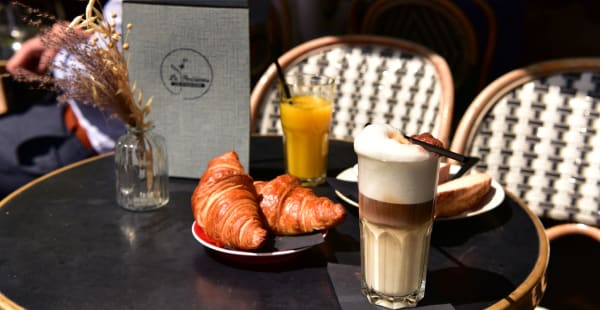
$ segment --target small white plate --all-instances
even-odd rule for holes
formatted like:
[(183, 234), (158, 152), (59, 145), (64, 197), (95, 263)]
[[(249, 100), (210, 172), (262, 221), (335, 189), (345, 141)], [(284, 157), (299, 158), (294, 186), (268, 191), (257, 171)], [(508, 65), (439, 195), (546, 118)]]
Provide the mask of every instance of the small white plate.
[[(491, 189), (482, 201), (479, 206), (456, 216), (441, 218), (436, 218), (436, 220), (444, 221), (447, 220), (459, 219), (473, 216), (487, 212), (496, 208), (502, 203), (505, 197), (505, 193), (501, 185), (496, 180), (492, 179), (491, 184)], [(357, 182), (357, 165), (354, 166), (346, 169), (336, 176), (337, 179)], [(335, 192), (338, 197), (351, 205), (358, 207), (358, 203), (344, 195), (340, 192), (336, 190)], [(453, 164), (450, 168), (450, 173), (451, 175), (457, 172), (461, 167)]]
[[(296, 256), (295, 255), (312, 247), (314, 245), (293, 249), (283, 250), (271, 252), (265, 252), (245, 251), (226, 248), (219, 245), (207, 236), (199, 225), (194, 221), (191, 228), (194, 238), (205, 247), (215, 251), (223, 257), (231, 261), (247, 264), (263, 264), (281, 262)], [(323, 238), (326, 236), (326, 232), (322, 232)]]
[[(341, 180), (357, 182), (357, 176), (358, 166), (356, 163), (354, 166), (346, 169), (336, 176), (336, 178)], [(347, 203), (353, 206), (358, 207), (358, 202), (355, 201), (346, 196), (342, 193), (337, 190), (335, 190), (336, 195), (341, 199)]]

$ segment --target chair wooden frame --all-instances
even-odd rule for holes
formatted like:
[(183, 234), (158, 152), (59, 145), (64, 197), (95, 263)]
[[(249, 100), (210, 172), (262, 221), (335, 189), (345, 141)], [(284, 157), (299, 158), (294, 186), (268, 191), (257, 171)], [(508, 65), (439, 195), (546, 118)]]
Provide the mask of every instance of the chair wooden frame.
[[(440, 79), (442, 93), (440, 98), (438, 124), (439, 132), (436, 136), (448, 145), (451, 127), (454, 98), (454, 87), (451, 72), (445, 60), (440, 56), (426, 48), (416, 43), (398, 39), (379, 36), (365, 35), (345, 35), (341, 36), (328, 36), (315, 39), (308, 41), (293, 48), (278, 58), (278, 62), (284, 70), (302, 61), (307, 54), (317, 52), (332, 46), (348, 44), (357, 44), (386, 46), (422, 56), (428, 60), (435, 67)], [(271, 64), (256, 84), (252, 91), (250, 100), (251, 106), (251, 130), (254, 131), (255, 125), (255, 120), (259, 109), (269, 88), (277, 80), (277, 72), (275, 64)]]
[(6, 94), (5, 85), (6, 84), (7, 84), (6, 80), (10, 78), (10, 75), (7, 73), (6, 68), (6, 60), (0, 60), (0, 115), (5, 114), (9, 109), (9, 105)]
[(561, 224), (547, 228), (546, 230), (546, 234), (549, 240), (555, 240), (563, 236), (577, 234), (586, 236), (595, 240), (600, 243), (600, 229), (595, 227), (584, 224), (578, 223), (570, 223), (566, 224)]

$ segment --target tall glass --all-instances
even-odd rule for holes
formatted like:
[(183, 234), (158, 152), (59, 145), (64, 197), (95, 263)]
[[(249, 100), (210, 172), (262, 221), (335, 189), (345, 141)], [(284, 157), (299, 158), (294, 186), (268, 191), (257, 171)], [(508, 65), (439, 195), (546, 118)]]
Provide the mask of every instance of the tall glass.
[[(370, 125), (361, 132), (355, 141), (355, 148), (358, 158), (359, 215), (361, 250), (362, 292), (371, 303), (393, 309), (415, 306), (424, 296), (425, 284), (434, 212), (434, 199), (436, 194), (439, 163), (438, 157), (413, 144), (402, 144), (391, 139), (391, 127), (381, 126), (376, 130), (370, 127), (380, 125)], [(381, 141), (377, 137), (383, 137)]]
[(284, 149), (286, 168), (286, 172), (299, 178), (304, 186), (313, 186), (323, 183), (326, 179), (328, 148), (328, 142), (333, 106), (334, 80), (326, 76), (297, 74), (299, 75), (288, 75), (286, 79), (291, 98), (287, 96), (284, 88), (279, 84), (281, 122), (284, 135)]

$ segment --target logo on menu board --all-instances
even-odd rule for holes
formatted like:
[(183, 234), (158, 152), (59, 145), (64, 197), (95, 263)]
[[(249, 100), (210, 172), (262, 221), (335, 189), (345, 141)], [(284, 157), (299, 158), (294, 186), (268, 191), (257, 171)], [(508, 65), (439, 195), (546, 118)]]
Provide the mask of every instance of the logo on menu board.
[(184, 100), (189, 100), (198, 99), (206, 93), (212, 84), (212, 69), (206, 57), (197, 51), (190, 49), (183, 48), (174, 50), (167, 54), (164, 58), (161, 64), (161, 78), (164, 85), (171, 94), (182, 96)]

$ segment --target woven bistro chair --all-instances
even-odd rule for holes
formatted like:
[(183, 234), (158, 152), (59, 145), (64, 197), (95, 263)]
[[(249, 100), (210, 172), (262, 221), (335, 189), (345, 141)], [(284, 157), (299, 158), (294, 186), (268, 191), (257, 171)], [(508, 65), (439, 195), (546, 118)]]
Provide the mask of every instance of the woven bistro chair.
[(248, 4), (250, 8), (250, 65), (251, 86), (255, 83), (270, 64), (273, 58), (290, 48), (292, 39), (291, 36), (292, 31), (290, 6), (287, 0), (250, 0)]
[(443, 0), (352, 0), (349, 7), (348, 30), (356, 33), (387, 36), (411, 41), (425, 46), (443, 57), (447, 62), (453, 75), (456, 97), (454, 108), (454, 115), (453, 124), (457, 123), (469, 104), (477, 94), (488, 82), (497, 39), (497, 25), (495, 13), (486, 0), (453, 1)]
[(474, 67), (478, 60), (478, 54), (477, 37), (474, 26), (458, 5), (451, 1), (441, 0), (379, 0), (371, 2), (365, 10), (364, 15), (360, 23), (359, 33), (389, 36), (412, 41), (426, 46), (442, 56), (448, 63), (453, 75), (455, 86), (461, 85), (466, 76)]
[[(278, 60), (286, 73), (315, 73), (328, 75), (336, 80), (336, 90), (330, 138), (351, 140), (368, 123), (382, 122), (390, 124), (409, 134), (430, 132), (448, 145), (451, 127), (454, 94), (452, 76), (447, 64), (443, 58), (418, 44), (402, 40), (377, 36), (359, 35), (321, 37), (304, 43), (283, 54)], [(251, 94), (251, 111), (253, 132), (261, 134), (282, 134), (279, 116), (277, 86), (278, 80), (276, 68), (273, 63), (258, 81)]]
[[(548, 271), (548, 289), (541, 306), (553, 308), (567, 307), (589, 303), (593, 304), (598, 300), (592, 288), (598, 280), (592, 275), (600, 273), (597, 261), (582, 266), (582, 256), (599, 256), (600, 226), (600, 58), (571, 58), (543, 62), (512, 71), (498, 78), (483, 90), (473, 101), (459, 123), (450, 148), (457, 152), (482, 158), (475, 168), (488, 173), (508, 190), (521, 198), (539, 216), (546, 227), (546, 233), (550, 241), (551, 253)], [(564, 263), (563, 257), (577, 257), (576, 262)], [(577, 281), (565, 280), (565, 275), (573, 274)], [(587, 242), (585, 246), (577, 246), (581, 242)]]
[(482, 91), (472, 103), (458, 125), (451, 148), (455, 151), (482, 157), (476, 168), (485, 170), (511, 191), (517, 194), (541, 217), (596, 225), (600, 225), (600, 131), (600, 124), (597, 120), (600, 115), (600, 58), (574, 58), (544, 62), (510, 72), (499, 78)]

